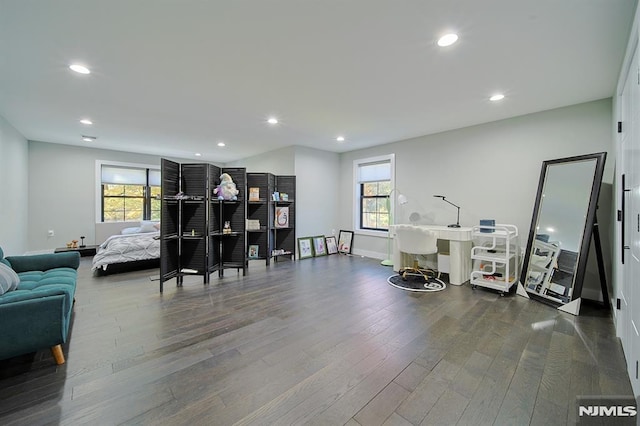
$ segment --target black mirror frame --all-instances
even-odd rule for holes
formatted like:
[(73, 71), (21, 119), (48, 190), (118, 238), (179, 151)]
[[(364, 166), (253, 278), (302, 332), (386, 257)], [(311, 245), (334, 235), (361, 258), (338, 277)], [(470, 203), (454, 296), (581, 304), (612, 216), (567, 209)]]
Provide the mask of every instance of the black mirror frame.
[[(520, 282), (524, 286), (527, 281), (527, 277), (529, 268), (529, 262), (536, 232), (541, 201), (543, 193), (547, 170), (549, 166), (554, 165), (596, 159), (596, 165), (592, 182), (591, 193), (585, 221), (577, 264), (572, 288), (571, 301), (575, 300), (581, 296), (584, 278), (594, 224), (596, 223), (596, 213), (606, 158), (606, 152), (596, 153), (551, 160), (543, 161), (529, 234), (521, 272)], [(537, 295), (536, 293), (527, 291), (528, 295), (553, 306), (560, 306), (564, 305)]]

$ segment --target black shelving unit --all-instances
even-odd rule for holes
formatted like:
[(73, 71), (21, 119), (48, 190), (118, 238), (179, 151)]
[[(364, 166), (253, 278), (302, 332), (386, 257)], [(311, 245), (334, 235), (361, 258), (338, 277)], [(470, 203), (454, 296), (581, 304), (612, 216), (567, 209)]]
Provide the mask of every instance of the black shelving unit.
[[(259, 221), (260, 229), (249, 229), (248, 226), (246, 231), (247, 245), (247, 260), (264, 260), (267, 266), (270, 264), (272, 249), (273, 251), (273, 234), (271, 231), (274, 221), (274, 213), (271, 200), (272, 195), (275, 190), (275, 175), (268, 173), (247, 173), (247, 212), (246, 216), (247, 220)], [(258, 188), (258, 200), (251, 200), (249, 195), (251, 188)], [(258, 247), (257, 255), (253, 257), (250, 256), (250, 250), (253, 245)]]
[(180, 207), (176, 196), (180, 191), (180, 164), (165, 159), (161, 159), (161, 208), (160, 249), (161, 256), (160, 267), (160, 291), (162, 294), (164, 282), (178, 276), (178, 271), (180, 267), (179, 261), (180, 243), (179, 237)]
[(160, 245), (161, 251), (160, 292), (163, 291), (164, 282), (176, 277), (177, 285), (181, 287), (184, 275), (202, 275), (205, 283), (209, 283), (209, 275), (207, 265), (208, 256), (207, 243), (207, 226), (208, 178), (210, 164), (181, 164), (162, 158), (161, 163), (162, 184), (161, 189), (161, 226)]
[[(218, 185), (220, 174), (225, 173), (230, 175), (239, 191), (236, 200), (218, 200), (216, 196), (211, 193), (210, 207), (210, 237), (209, 250), (211, 254), (210, 272), (218, 271), (219, 277), (224, 276), (224, 269), (236, 269), (246, 275), (247, 262), (246, 253), (245, 219), (246, 215), (246, 168), (221, 168), (215, 179), (215, 184), (211, 188), (211, 192)], [(224, 225), (227, 221), (230, 226), (231, 232), (225, 232)]]
[[(245, 198), (246, 176), (245, 169), (237, 168), (222, 169), (211, 164), (202, 163), (192, 164), (181, 164), (162, 158), (161, 167), (162, 178), (161, 199), (161, 252), (160, 293), (166, 280), (175, 278), (178, 286), (182, 285), (184, 275), (202, 275), (205, 284), (209, 283), (210, 274), (217, 271), (222, 278), (224, 268), (241, 268), (246, 275), (245, 240)], [(218, 200), (213, 191), (219, 182), (221, 173), (229, 173), (240, 191), (237, 201)], [(227, 220), (231, 224), (232, 233), (225, 233), (222, 228)]]
[[(281, 199), (272, 201), (272, 208), (269, 210), (273, 211), (274, 219), (271, 223), (272, 228), (271, 232), (273, 240), (273, 250), (284, 252), (284, 254), (276, 254), (273, 256), (276, 261), (282, 258), (289, 258), (295, 261), (296, 245), (296, 236), (295, 232), (296, 214), (295, 206), (296, 188), (296, 177), (287, 175), (277, 175), (275, 178), (275, 192), (281, 193), (285, 193), (289, 196), (286, 201)], [(275, 222), (276, 218), (276, 210), (280, 207), (288, 207), (288, 226), (284, 227), (276, 226)]]

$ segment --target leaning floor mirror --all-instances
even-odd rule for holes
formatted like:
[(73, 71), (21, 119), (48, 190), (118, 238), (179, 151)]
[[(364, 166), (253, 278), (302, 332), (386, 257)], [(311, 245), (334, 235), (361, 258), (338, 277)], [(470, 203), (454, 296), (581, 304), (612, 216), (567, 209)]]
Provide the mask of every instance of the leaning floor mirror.
[[(596, 220), (596, 211), (606, 156), (605, 152), (545, 161), (542, 166), (529, 235), (524, 260), (518, 294), (550, 304), (577, 316), (580, 308), (582, 288), (590, 245)], [(596, 243), (600, 243), (596, 228)]]

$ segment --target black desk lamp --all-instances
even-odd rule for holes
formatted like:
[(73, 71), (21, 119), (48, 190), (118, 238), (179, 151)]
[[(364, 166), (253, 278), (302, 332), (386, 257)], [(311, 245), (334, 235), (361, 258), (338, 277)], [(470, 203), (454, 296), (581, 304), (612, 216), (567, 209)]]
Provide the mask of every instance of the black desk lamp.
[(439, 198), (440, 198), (444, 201), (452, 205), (457, 208), (457, 220), (456, 224), (452, 224), (448, 225), (448, 227), (455, 228), (459, 228), (461, 227), (459, 223), (460, 207), (451, 202), (447, 200), (446, 201), (446, 197), (441, 195), (434, 195), (434, 197)]

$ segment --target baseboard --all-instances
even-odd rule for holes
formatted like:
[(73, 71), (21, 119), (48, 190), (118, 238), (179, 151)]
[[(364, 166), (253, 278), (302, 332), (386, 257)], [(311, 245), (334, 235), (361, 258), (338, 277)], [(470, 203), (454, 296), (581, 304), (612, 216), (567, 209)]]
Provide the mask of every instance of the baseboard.
[(352, 254), (369, 258), (383, 260), (387, 258), (387, 254), (385, 253), (381, 253), (372, 251), (353, 249)]
[(25, 255), (30, 255), (47, 254), (54, 253), (54, 250), (56, 249), (42, 249), (44, 250), (40, 250), (28, 251), (23, 254)]

